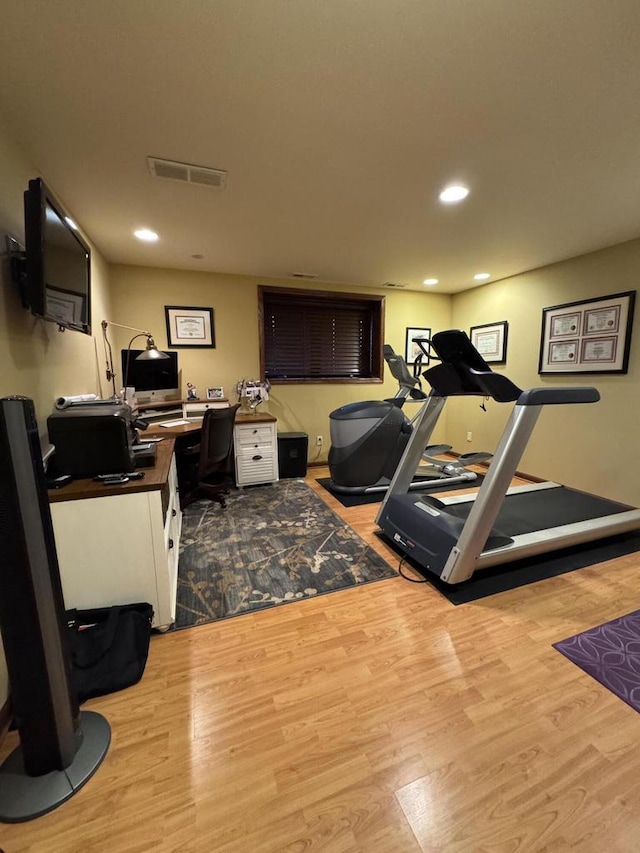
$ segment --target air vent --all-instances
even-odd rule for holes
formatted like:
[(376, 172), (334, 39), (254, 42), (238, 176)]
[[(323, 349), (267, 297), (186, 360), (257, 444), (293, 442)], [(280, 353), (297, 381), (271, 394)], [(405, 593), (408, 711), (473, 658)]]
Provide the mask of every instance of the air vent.
[(228, 172), (203, 166), (189, 164), (152, 157), (148, 157), (148, 163), (151, 174), (155, 177), (162, 178), (206, 186), (217, 189), (225, 189)]
[(319, 276), (317, 274), (313, 274), (300, 272), (290, 272), (290, 277), (301, 279), (311, 280), (318, 279)]
[(393, 282), (387, 281), (389, 282), (385, 282), (382, 286), (386, 288), (400, 288), (398, 289), (407, 288), (409, 285), (406, 283), (401, 283)]

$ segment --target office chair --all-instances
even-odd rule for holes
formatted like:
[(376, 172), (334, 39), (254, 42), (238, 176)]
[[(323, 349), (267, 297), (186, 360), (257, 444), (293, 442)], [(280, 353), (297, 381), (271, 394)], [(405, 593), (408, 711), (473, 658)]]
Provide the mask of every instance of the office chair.
[(234, 482), (233, 473), (233, 434), (235, 414), (240, 405), (235, 405), (227, 408), (206, 410), (203, 420), (200, 444), (190, 450), (190, 456), (197, 457), (197, 465), (192, 466), (193, 475), (181, 500), (181, 508), (184, 509), (196, 500), (206, 497), (221, 504), (224, 509), (226, 505), (226, 496)]

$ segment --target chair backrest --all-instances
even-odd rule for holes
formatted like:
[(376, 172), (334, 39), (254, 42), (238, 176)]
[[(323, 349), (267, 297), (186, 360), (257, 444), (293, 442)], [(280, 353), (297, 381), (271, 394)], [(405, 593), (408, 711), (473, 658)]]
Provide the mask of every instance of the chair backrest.
[(235, 416), (239, 405), (237, 404), (226, 408), (210, 409), (206, 411), (203, 419), (197, 476), (199, 480), (214, 472), (226, 470), (232, 453), (233, 443), (233, 433)]

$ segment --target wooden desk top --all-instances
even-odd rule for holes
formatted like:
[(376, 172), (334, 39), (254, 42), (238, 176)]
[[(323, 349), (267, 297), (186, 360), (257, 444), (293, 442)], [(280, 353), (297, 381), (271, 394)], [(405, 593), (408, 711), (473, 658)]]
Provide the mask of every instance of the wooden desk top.
[[(144, 443), (145, 436), (164, 437), (171, 437), (175, 438), (200, 432), (202, 427), (202, 419), (188, 424), (184, 424), (171, 427), (164, 427), (157, 423), (150, 424), (147, 430), (140, 432), (140, 441)], [(240, 424), (263, 423), (272, 423), (277, 421), (276, 417), (267, 412), (244, 413), (237, 409), (235, 419), (235, 423)]]
[(152, 467), (136, 469), (145, 474), (141, 480), (133, 480), (121, 485), (105, 485), (90, 478), (73, 480), (70, 484), (59, 489), (49, 489), (48, 494), (50, 503), (123, 494), (124, 493), (152, 491), (162, 489), (167, 483), (175, 442), (173, 437), (167, 436), (164, 441), (157, 443), (156, 465)]

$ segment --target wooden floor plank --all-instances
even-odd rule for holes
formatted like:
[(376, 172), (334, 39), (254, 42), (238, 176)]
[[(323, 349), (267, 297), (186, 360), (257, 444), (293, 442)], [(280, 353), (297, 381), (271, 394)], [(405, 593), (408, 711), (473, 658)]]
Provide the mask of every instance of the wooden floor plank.
[[(632, 555), (455, 608), (428, 584), (414, 585), (397, 577), (201, 627), (153, 637), (146, 673), (139, 685), (84, 705), (104, 714), (112, 726), (112, 747), (99, 771), (80, 792), (53, 813), (21, 825), (0, 825), (0, 847), (8, 853), (267, 853), (549, 853), (631, 853), (636, 850), (640, 808), (639, 715), (554, 650), (551, 643), (640, 607), (639, 555)], [(314, 481), (328, 472), (312, 468), (307, 480), (318, 495), (395, 567), (399, 558), (374, 535), (377, 504), (345, 508)], [(3, 759), (18, 740), (9, 732), (0, 750)]]

